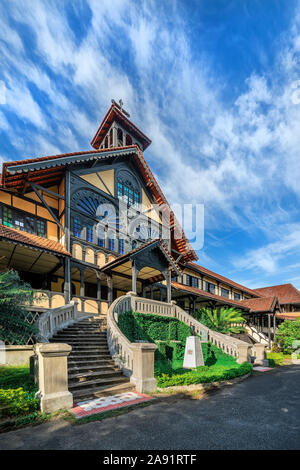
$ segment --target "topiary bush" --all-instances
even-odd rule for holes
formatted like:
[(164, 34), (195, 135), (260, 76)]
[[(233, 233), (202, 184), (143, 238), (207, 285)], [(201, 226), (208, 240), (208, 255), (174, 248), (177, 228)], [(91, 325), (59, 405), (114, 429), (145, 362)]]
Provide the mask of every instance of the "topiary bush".
[(294, 321), (290, 320), (286, 320), (279, 325), (275, 338), (274, 337), (273, 350), (275, 352), (282, 352), (286, 354), (291, 354), (293, 351), (292, 345), (295, 340), (300, 340), (300, 317)]

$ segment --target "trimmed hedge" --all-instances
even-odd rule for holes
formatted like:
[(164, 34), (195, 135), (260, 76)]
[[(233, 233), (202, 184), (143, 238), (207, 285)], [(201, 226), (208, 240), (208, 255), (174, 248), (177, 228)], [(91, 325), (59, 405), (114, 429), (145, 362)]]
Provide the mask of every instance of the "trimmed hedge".
[(214, 366), (210, 368), (206, 366), (199, 367), (194, 371), (190, 371), (185, 373), (172, 375), (164, 374), (157, 377), (157, 387), (164, 388), (174, 386), (189, 385), (193, 384), (217, 382), (225, 380), (229, 380), (238, 377), (242, 376), (252, 371), (252, 365), (246, 362), (240, 365), (236, 363), (235, 367), (231, 367), (229, 370), (226, 366)]

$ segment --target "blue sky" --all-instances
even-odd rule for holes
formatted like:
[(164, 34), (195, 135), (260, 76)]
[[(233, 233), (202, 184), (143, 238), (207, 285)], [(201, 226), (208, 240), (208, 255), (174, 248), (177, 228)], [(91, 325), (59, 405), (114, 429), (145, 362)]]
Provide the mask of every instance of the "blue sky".
[(182, 1), (82, 0), (70, 1), (10, 0), (0, 4), (0, 154), (2, 161), (90, 149), (89, 143), (110, 104), (111, 98), (122, 99), (134, 122), (153, 140), (145, 156), (170, 203), (202, 203), (205, 207), (205, 238), (203, 250), (198, 251), (199, 263), (250, 287), (258, 287), (289, 282), (300, 288), (300, 222), (299, 209), (300, 187), (300, 104), (292, 98), (300, 76), (300, 3), (295, 0), (212, 0)]

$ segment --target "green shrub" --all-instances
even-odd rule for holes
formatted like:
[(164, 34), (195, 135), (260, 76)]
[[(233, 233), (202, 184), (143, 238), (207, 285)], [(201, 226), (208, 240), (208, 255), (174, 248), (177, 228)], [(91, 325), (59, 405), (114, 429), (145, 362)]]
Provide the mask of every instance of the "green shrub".
[(274, 341), (273, 348), (274, 352), (282, 352), (286, 354), (291, 354), (293, 351), (292, 345), (295, 340), (300, 340), (300, 318), (294, 321), (290, 320), (286, 320), (279, 325)]
[(38, 410), (39, 406), (39, 400), (35, 396), (35, 392), (30, 392), (24, 391), (22, 387), (16, 389), (5, 389), (7, 390), (0, 389), (0, 418), (5, 417), (16, 416), (21, 415), (25, 415), (31, 412)]
[(252, 371), (252, 365), (246, 362), (241, 365), (237, 364), (229, 369), (225, 366), (216, 366), (212, 368), (205, 366), (199, 367), (194, 371), (172, 375), (164, 373), (157, 377), (157, 384), (159, 388), (164, 388), (172, 386), (187, 385), (203, 383), (218, 382), (220, 381), (233, 379), (233, 378), (242, 376)]
[(37, 392), (37, 388), (30, 376), (29, 366), (0, 366), (0, 389), (16, 389), (20, 387), (29, 392), (33, 391)]

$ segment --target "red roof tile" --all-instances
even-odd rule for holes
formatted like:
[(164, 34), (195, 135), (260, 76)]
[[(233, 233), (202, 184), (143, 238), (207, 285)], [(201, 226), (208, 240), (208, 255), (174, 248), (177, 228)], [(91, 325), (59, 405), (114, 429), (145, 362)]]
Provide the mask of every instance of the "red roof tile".
[(215, 300), (223, 303), (227, 305), (235, 306), (244, 310), (249, 310), (248, 306), (242, 305), (242, 301), (237, 301), (233, 300), (204, 291), (204, 290), (189, 286), (174, 281), (173, 280), (171, 284), (175, 289), (189, 292), (198, 296), (207, 298), (209, 300)]
[(300, 318), (300, 311), (296, 312), (292, 312), (278, 313), (276, 314), (276, 318), (282, 319), (285, 320), (297, 320), (295, 319)]
[(258, 295), (266, 297), (267, 296), (276, 296), (278, 299), (280, 304), (300, 303), (300, 293), (292, 284), (288, 283), (288, 284), (279, 285), (261, 288), (255, 289), (255, 291)]
[(191, 262), (185, 265), (186, 268), (189, 268), (198, 272), (202, 274), (210, 276), (216, 279), (217, 280), (243, 291), (248, 293), (256, 297), (260, 296), (257, 292), (244, 286), (237, 283), (225, 277), (207, 269), (195, 263)]
[(277, 298), (273, 296), (269, 296), (271, 297), (264, 297), (256, 298), (241, 300), (240, 303), (246, 307), (250, 309), (251, 312), (273, 312), (274, 308), (275, 307)]
[(7, 240), (11, 241), (17, 244), (27, 245), (32, 247), (66, 256), (71, 256), (71, 254), (58, 242), (43, 238), (36, 235), (25, 232), (20, 231), (0, 224), (0, 239)]

